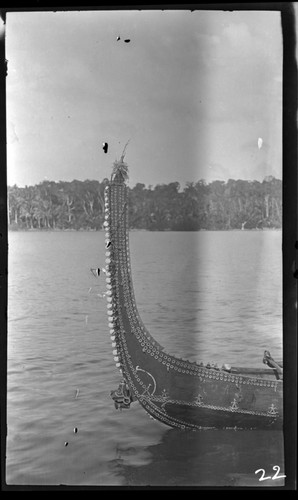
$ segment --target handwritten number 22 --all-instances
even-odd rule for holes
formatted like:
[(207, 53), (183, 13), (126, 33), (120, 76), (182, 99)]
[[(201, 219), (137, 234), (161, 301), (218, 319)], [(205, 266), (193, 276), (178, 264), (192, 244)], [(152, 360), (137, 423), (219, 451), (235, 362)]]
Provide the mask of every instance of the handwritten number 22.
[(259, 481), (262, 481), (270, 479), (274, 480), (286, 477), (285, 475), (279, 475), (280, 469), (281, 468), (277, 465), (276, 465), (271, 468), (275, 471), (276, 471), (274, 475), (272, 477), (270, 476), (265, 477), (265, 470), (263, 469), (259, 469), (255, 471), (255, 474), (257, 474), (260, 472), (262, 473), (261, 478), (260, 476)]

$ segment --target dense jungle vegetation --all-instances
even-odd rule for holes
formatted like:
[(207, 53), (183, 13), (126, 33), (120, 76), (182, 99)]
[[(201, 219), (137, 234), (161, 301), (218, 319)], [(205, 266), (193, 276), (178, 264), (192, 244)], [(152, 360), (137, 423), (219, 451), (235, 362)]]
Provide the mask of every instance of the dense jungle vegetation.
[[(189, 231), (208, 230), (255, 229), (282, 228), (282, 181), (269, 175), (262, 182), (230, 179), (226, 182), (217, 180), (208, 184), (203, 180), (187, 183), (182, 189), (178, 182), (146, 187), (142, 182), (129, 189), (129, 220), (131, 229)], [(104, 189), (109, 181), (105, 178), (101, 182), (94, 180), (64, 182), (44, 181), (34, 186), (19, 187), (15, 185), (8, 188), (8, 215), (9, 229), (61, 230), (102, 230), (104, 220)]]

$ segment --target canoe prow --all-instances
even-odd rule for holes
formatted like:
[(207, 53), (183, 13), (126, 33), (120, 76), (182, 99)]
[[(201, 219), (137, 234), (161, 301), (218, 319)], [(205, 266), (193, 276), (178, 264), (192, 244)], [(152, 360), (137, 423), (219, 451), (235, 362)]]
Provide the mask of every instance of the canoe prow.
[(137, 309), (133, 287), (130, 262), (129, 245), (127, 189), (125, 182), (127, 175), (127, 166), (122, 162), (118, 171), (115, 165), (111, 182), (105, 191), (106, 272), (108, 319), (115, 363), (121, 374), (121, 381), (117, 390), (110, 392), (116, 408), (128, 409), (133, 401), (138, 401), (149, 415), (167, 425), (181, 429), (224, 428), (249, 429), (281, 428), (283, 420), (283, 383), (281, 377), (281, 366), (272, 360), (271, 356), (264, 354), (268, 368), (255, 369), (251, 368), (215, 367), (188, 361), (165, 352), (163, 348), (148, 331), (142, 321)]

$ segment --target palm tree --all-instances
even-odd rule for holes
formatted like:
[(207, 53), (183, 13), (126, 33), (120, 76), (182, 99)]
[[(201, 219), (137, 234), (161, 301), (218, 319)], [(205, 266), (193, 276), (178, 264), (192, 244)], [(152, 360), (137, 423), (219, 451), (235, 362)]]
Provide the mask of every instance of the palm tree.
[(15, 223), (13, 224), (17, 225), (19, 224), (20, 214), (21, 208), (24, 202), (23, 194), (23, 190), (16, 185), (15, 185), (11, 187), (8, 187), (8, 204), (9, 220), (9, 224)]
[(27, 228), (33, 229), (34, 225), (34, 220), (38, 220), (37, 219), (36, 215), (39, 203), (38, 202), (36, 196), (37, 193), (36, 186), (26, 186), (23, 191), (24, 202), (21, 208), (21, 215), (25, 220)]

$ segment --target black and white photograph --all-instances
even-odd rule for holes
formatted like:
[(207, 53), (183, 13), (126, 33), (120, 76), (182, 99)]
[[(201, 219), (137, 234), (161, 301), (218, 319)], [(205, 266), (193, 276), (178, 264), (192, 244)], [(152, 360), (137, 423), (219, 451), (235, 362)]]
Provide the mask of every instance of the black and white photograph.
[(6, 485), (22, 487), (139, 487), (193, 488), (285, 487), (287, 476), (284, 445), (283, 201), (283, 32), (279, 10), (163, 9), (83, 9), (8, 11), (5, 22), (8, 261)]

